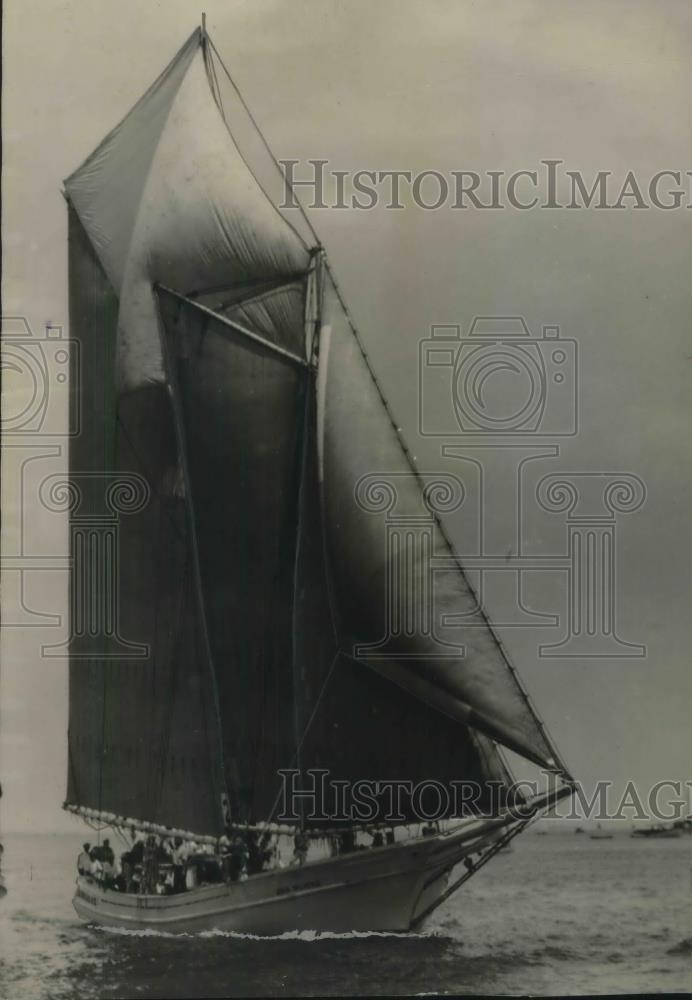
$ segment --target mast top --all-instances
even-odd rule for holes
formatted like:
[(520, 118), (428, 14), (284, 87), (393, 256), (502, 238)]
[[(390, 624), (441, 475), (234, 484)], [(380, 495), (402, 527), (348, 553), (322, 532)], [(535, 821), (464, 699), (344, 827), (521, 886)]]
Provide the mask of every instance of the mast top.
[(202, 37), (206, 37), (207, 32), (206, 31), (206, 13), (202, 11), (201, 16), (201, 25)]

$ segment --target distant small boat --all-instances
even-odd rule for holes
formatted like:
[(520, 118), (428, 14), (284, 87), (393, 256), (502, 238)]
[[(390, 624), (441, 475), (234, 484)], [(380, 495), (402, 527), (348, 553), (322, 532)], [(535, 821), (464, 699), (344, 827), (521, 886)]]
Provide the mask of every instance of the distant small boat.
[(668, 827), (662, 824), (654, 824), (647, 828), (634, 829), (631, 833), (631, 837), (642, 838), (650, 838), (663, 839), (678, 838), (681, 834), (681, 829), (672, 827)]
[(613, 833), (603, 830), (599, 824), (596, 830), (592, 831), (589, 835), (590, 839), (597, 840), (606, 840), (613, 839)]

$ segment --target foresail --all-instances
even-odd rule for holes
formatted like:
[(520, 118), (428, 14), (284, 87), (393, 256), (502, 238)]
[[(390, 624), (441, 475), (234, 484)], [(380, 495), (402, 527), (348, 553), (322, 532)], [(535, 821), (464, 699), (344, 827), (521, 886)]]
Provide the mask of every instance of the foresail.
[[(476, 728), (537, 763), (554, 767), (553, 753), (486, 620), (464, 575), (450, 558), (451, 553), (425, 501), (419, 481), (414, 476), (331, 281), (326, 283), (319, 384), (321, 472), (330, 565), (337, 586), (342, 633), (364, 663), (439, 711)], [(405, 522), (431, 525), (430, 552), (417, 546), (411, 531), (402, 551), (396, 552), (387, 544), (385, 504), (377, 510), (363, 502), (363, 490), (369, 481), (386, 483), (380, 498), (393, 489), (393, 516)], [(387, 596), (396, 570), (393, 560), (403, 560), (412, 594), (432, 596), (432, 619), (423, 622), (425, 608), (412, 608), (414, 622), (398, 628)], [(439, 629), (444, 617), (464, 615), (467, 623), (462, 629)], [(431, 557), (447, 556), (448, 568), (431, 574)], [(465, 648), (455, 653), (453, 644)]]

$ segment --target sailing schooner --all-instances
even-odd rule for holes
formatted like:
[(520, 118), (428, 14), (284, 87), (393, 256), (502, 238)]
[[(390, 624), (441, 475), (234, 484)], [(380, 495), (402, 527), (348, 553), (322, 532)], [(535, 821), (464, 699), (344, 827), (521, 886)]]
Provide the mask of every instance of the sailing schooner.
[[(67, 808), (102, 828), (189, 841), (212, 857), (249, 831), (272, 838), (302, 838), (296, 862), (171, 893), (119, 891), (88, 875), (79, 875), (74, 905), (81, 917), (102, 924), (187, 930), (217, 928), (270, 934), (291, 930), (409, 930), (422, 920), (537, 815), (574, 786), (451, 547), (433, 501), (441, 486), (418, 471), (386, 402), (321, 245), (306, 215), (307, 235), (280, 212), (251, 168), (228, 122), (219, 80), (231, 79), (204, 27), (196, 29), (147, 92), (64, 184), (69, 218), (70, 325), (80, 353), (71, 378), (71, 402), (81, 415), (81, 432), (70, 449), (73, 557)], [(384, 548), (382, 511), (395, 500), (400, 515), (432, 522), (431, 546), (454, 563), (435, 582), (435, 614), (465, 614), (464, 649), (441, 644), (424, 620), (387, 630), (385, 599), (395, 557)], [(335, 787), (363, 779), (477, 783), (480, 793), (475, 816), (460, 816), (452, 805), (436, 828), (421, 831), (413, 800), (405, 795), (394, 818), (380, 795), (367, 824), (336, 820)], [(91, 550), (103, 512), (103, 491), (125, 490), (130, 502), (118, 525), (117, 565), (107, 584), (97, 583)], [(557, 776), (553, 790), (510, 809), (511, 774), (501, 748), (507, 748)], [(311, 809), (284, 823), (278, 811), (283, 777), (291, 771), (329, 773)], [(427, 550), (410, 543), (407, 580), (424, 592)], [(357, 850), (363, 826), (391, 834)], [(318, 846), (346, 834), (350, 847), (327, 855)], [(87, 627), (95, 607), (104, 610), (106, 629)]]

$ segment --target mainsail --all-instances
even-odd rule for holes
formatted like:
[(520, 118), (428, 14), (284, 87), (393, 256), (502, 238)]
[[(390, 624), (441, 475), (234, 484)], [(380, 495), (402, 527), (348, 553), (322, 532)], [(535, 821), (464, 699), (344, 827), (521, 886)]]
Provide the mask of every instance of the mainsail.
[[(318, 245), (311, 246), (272, 204), (234, 140), (219, 105), (207, 35), (196, 30), (142, 99), (65, 184), (70, 216), (70, 305), (72, 334), (81, 344), (81, 370), (74, 373), (72, 391), (83, 413), (83, 431), (70, 452), (71, 476), (137, 474), (149, 484), (149, 504), (121, 520), (118, 591), (121, 633), (149, 650), (141, 660), (103, 659), (95, 642), (71, 662), (68, 805), (202, 833), (219, 834), (230, 816), (239, 823), (274, 819), (283, 768), (326, 768), (334, 779), (477, 780), (483, 787), (510, 780), (496, 745), (501, 744), (552, 768), (554, 751), (436, 522), (430, 544), (451, 559), (434, 584), (436, 614), (467, 614), (455, 653), (442, 655), (429, 628), (390, 630), (387, 590), (394, 556), (384, 546), (383, 521), (362, 505), (359, 488), (372, 474), (395, 479), (401, 512), (410, 519), (430, 518), (424, 488), (407, 459)], [(427, 586), (430, 553), (412, 546), (406, 553), (409, 577), (419, 589)]]

